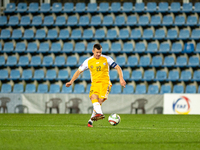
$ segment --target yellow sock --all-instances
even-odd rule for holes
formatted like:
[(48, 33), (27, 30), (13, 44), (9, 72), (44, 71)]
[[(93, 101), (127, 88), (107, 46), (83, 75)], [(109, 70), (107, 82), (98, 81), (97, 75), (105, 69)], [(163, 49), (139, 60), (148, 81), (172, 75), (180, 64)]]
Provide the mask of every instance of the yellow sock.
[(93, 98), (92, 103), (95, 103), (99, 101), (97, 99), (94, 99)]

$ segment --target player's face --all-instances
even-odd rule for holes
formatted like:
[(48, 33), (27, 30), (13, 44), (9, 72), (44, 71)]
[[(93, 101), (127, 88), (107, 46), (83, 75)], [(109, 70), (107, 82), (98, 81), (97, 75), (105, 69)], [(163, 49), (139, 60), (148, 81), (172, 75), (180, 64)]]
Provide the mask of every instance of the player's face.
[(98, 59), (99, 59), (102, 53), (102, 48), (99, 50), (95, 48), (94, 50), (93, 48), (93, 53), (95, 58)]

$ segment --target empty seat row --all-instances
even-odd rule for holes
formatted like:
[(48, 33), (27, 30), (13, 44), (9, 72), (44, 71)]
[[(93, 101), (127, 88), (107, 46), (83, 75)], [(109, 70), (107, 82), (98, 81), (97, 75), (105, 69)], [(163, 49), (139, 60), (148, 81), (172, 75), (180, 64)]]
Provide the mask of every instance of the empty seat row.
[(39, 29), (32, 28), (28, 29), (22, 29), (22, 28), (11, 30), (10, 28), (6, 29), (2, 29), (0, 33), (0, 39), (10, 39), (34, 40), (38, 39), (39, 40), (45, 39), (46, 40), (53, 40), (57, 39), (58, 40), (62, 39), (79, 40), (98, 40), (103, 39), (108, 40), (106, 39), (113, 40), (129, 40), (134, 39), (134, 40), (138, 39), (143, 40), (169, 40), (198, 40), (200, 37), (200, 28), (194, 28), (192, 31), (190, 27), (184, 28), (179, 30), (179, 28), (171, 28), (167, 30), (165, 27), (156, 29), (153, 27), (145, 29), (144, 30), (140, 27), (131, 29), (130, 27), (127, 27), (119, 29), (118, 27), (107, 29), (106, 27), (102, 28), (94, 29), (96, 28), (89, 28), (85, 29), (81, 28), (77, 28), (72, 30), (68, 27), (68, 28), (59, 30), (61, 29), (58, 28), (52, 29), (43, 28)]
[(6, 13), (20, 13), (29, 12), (33, 13), (37, 12), (50, 13), (62, 13), (60, 12), (72, 13), (76, 12), (79, 13), (88, 12), (93, 13), (98, 12), (105, 13), (114, 12), (112, 13), (123, 12), (172, 12), (176, 13), (177, 12), (184, 12), (188, 13), (193, 11), (198, 12), (200, 12), (200, 3), (196, 2), (193, 7), (192, 3), (185, 3), (181, 6), (182, 5), (178, 2), (172, 2), (170, 5), (166, 2), (162, 2), (158, 3), (158, 5), (154, 2), (148, 2), (146, 6), (143, 2), (139, 3), (135, 3), (135, 5), (134, 6), (132, 2), (124, 2), (122, 6), (120, 2), (112, 2), (110, 6), (108, 2), (100, 2), (99, 5), (96, 3), (87, 3), (89, 4), (83, 3), (75, 3), (77, 4), (71, 3), (64, 3), (64, 6), (62, 6), (62, 3), (56, 2), (58, 3), (53, 3), (52, 7), (49, 3), (42, 3), (40, 7), (38, 3), (30, 3), (28, 7), (26, 3), (18, 3), (17, 7), (15, 3), (9, 3), (4, 11)]
[(163, 14), (157, 14), (151, 15), (147, 13), (148, 14), (121, 14), (115, 15), (111, 13), (112, 14), (103, 14), (105, 15), (100, 14), (90, 15), (92, 14), (81, 15), (75, 14), (69, 15), (65, 14), (59, 15), (51, 14), (53, 15), (43, 15), (45, 14), (32, 15), (30, 14), (22, 16), (18, 14), (17, 15), (7, 16), (0, 16), (0, 26), (25, 26), (23, 27), (30, 26), (83, 26), (156, 26), (154, 27), (161, 26), (199, 26), (200, 22), (198, 14), (196, 13), (191, 14), (187, 15), (185, 13), (177, 15), (171, 14), (161, 15)]
[[(78, 83), (73, 86), (67, 87), (65, 87), (65, 84), (50, 84), (42, 83), (38, 84), (30, 83), (25, 84), (21, 83), (16, 83), (12, 85), (8, 83), (4, 83), (1, 87), (1, 93), (63, 93), (82, 94), (89, 93), (91, 84), (90, 83), (84, 86), (84, 84), (78, 84)], [(185, 84), (181, 83), (173, 85), (168, 84), (164, 84), (160, 86), (159, 84), (153, 84), (147, 85), (143, 83), (135, 85), (129, 84), (125, 87), (127, 88), (122, 88), (121, 85), (117, 84), (113, 84), (110, 94), (154, 94), (175, 93), (200, 93), (200, 85), (198, 88), (197, 84), (189, 84), (185, 86)]]

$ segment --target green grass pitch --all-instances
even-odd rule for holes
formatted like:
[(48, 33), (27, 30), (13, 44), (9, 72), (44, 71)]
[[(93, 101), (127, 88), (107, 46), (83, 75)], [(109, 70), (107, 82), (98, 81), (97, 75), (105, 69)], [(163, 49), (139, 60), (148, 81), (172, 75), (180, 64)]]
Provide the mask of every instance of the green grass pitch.
[(121, 122), (116, 126), (111, 126), (107, 120), (109, 115), (107, 114), (105, 119), (94, 122), (94, 128), (87, 128), (87, 122), (90, 115), (76, 114), (35, 114), (0, 114), (0, 150), (94, 150), (166, 150), (200, 150), (200, 115), (128, 115), (120, 114), (121, 118)]

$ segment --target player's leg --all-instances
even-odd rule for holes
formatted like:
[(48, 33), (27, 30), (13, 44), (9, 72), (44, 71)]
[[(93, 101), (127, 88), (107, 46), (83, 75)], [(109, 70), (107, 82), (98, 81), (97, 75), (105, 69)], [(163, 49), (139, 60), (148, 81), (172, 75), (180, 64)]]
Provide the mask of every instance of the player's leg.
[(96, 115), (96, 112), (93, 108), (93, 111), (91, 117), (88, 122), (88, 127), (93, 127), (93, 121), (90, 119)]

